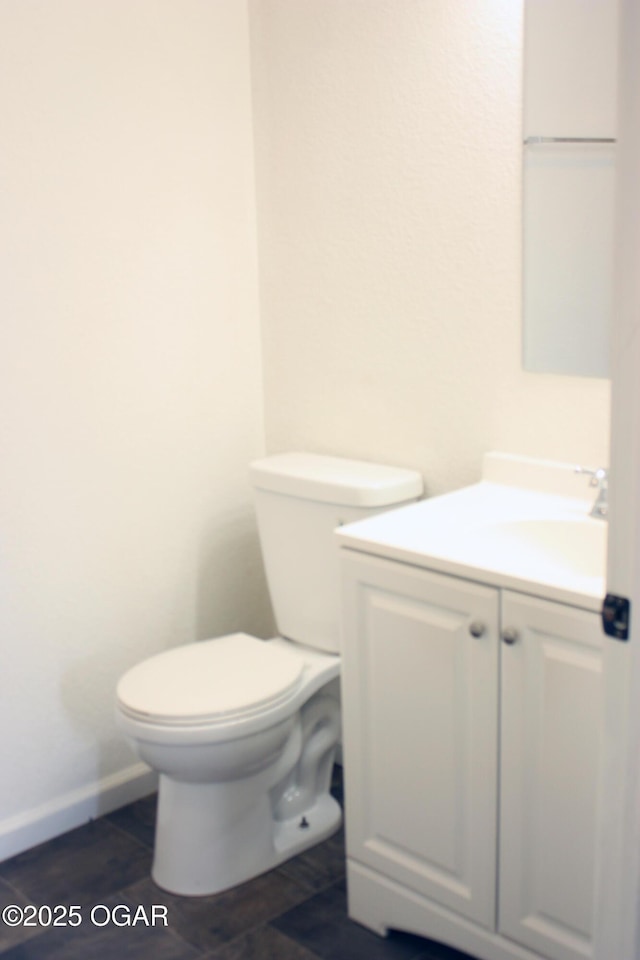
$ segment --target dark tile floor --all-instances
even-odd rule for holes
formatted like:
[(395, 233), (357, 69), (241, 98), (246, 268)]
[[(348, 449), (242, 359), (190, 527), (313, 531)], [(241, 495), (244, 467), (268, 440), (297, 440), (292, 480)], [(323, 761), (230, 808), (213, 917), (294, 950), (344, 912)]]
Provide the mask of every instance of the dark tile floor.
[[(155, 797), (146, 798), (0, 864), (0, 912), (7, 906), (78, 905), (79, 925), (71, 913), (66, 918), (67, 926), (10, 926), (0, 921), (0, 957), (4, 960), (124, 960), (147, 957), (151, 960), (470, 960), (465, 955), (442, 945), (400, 932), (382, 939), (347, 918), (344, 870), (344, 841), (342, 832), (265, 875), (232, 890), (205, 898), (181, 898), (166, 893), (154, 885), (149, 876), (155, 814)], [(106, 921), (108, 911), (119, 905), (114, 917), (133, 916), (141, 904), (148, 919), (154, 904), (166, 909), (167, 924), (145, 925), (143, 921), (127, 927)], [(341, 785), (337, 776), (333, 790), (340, 800)], [(95, 914), (96, 924), (91, 922), (91, 910), (101, 904)], [(45, 924), (49, 918), (46, 910), (42, 917)]]

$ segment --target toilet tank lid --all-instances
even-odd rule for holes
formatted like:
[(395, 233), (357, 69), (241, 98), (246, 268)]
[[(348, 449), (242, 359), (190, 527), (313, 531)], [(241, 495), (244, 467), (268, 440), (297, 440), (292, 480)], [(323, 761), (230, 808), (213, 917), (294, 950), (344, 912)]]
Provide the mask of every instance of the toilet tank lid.
[(399, 468), (368, 462), (303, 452), (292, 452), (270, 456), (253, 462), (250, 466), (250, 477), (255, 488), (310, 500), (347, 506), (376, 507), (394, 504), (418, 498), (423, 493), (423, 483), (421, 474), (414, 470)]

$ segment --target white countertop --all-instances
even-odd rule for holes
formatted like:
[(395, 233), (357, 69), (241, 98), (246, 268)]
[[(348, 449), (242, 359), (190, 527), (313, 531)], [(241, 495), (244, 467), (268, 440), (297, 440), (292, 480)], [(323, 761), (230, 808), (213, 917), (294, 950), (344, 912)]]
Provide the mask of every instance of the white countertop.
[[(506, 588), (599, 612), (605, 592), (607, 522), (588, 516), (596, 495), (583, 477), (575, 478), (572, 466), (488, 454), (485, 460), (484, 476), (500, 477), (500, 482), (490, 478), (455, 492), (422, 501), (341, 527), (336, 533), (341, 546), (483, 583)], [(554, 486), (563, 493), (550, 492)], [(566, 496), (577, 491), (581, 496)]]

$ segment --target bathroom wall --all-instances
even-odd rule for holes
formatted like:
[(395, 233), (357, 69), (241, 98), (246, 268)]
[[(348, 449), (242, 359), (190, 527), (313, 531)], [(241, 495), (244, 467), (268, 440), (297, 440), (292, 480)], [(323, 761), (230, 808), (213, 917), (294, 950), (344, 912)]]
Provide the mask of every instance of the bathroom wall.
[(239, 0), (54, 0), (18, 0), (0, 5), (0, 126), (2, 137), (0, 212), (0, 448), (3, 454), (0, 475), (0, 726), (3, 736), (0, 806), (0, 858), (126, 798), (146, 783), (112, 721), (115, 681), (130, 664), (168, 646), (232, 629), (269, 629), (245, 466), (263, 451), (262, 409), (247, 9)]
[(125, 667), (166, 646), (236, 628), (264, 633), (270, 628), (245, 467), (263, 449), (262, 392), (255, 221), (253, 119), (258, 202), (267, 440), (269, 451), (297, 446), (418, 466), (433, 493), (476, 479), (482, 453), (489, 448), (596, 463), (607, 460), (608, 386), (603, 382), (522, 373), (520, 363), (521, 4), (503, 0), (249, 0), (249, 16), (244, 0), (30, 0), (0, 4), (0, 127), (3, 137), (0, 202), (0, 636), (0, 723), (5, 733), (0, 801), (0, 859), (133, 796), (149, 784), (113, 725), (113, 690)]
[(250, 0), (267, 440), (271, 452), (297, 446), (420, 467), (433, 494), (476, 480), (483, 452), (490, 449), (592, 464), (608, 462), (609, 382), (526, 373), (521, 368), (522, 1), (507, 0), (285, 0)]

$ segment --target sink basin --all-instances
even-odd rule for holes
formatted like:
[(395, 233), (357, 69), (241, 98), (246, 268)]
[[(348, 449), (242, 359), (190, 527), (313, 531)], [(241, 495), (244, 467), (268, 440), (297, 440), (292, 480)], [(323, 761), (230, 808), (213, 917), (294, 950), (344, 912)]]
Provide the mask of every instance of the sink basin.
[(575, 576), (584, 577), (603, 577), (606, 554), (607, 526), (605, 522), (591, 518), (577, 519), (553, 518), (541, 519), (517, 519), (491, 524), (484, 528), (481, 535), (487, 555), (507, 554), (516, 567), (525, 564), (530, 568), (539, 568), (541, 575), (546, 569), (562, 567)]
[(489, 477), (500, 467), (498, 477), (341, 527), (337, 533), (343, 546), (360, 549), (436, 571), (473, 580), (599, 611), (606, 589), (607, 522), (590, 516), (594, 495), (571, 466), (518, 461), (498, 455), (487, 455)]

